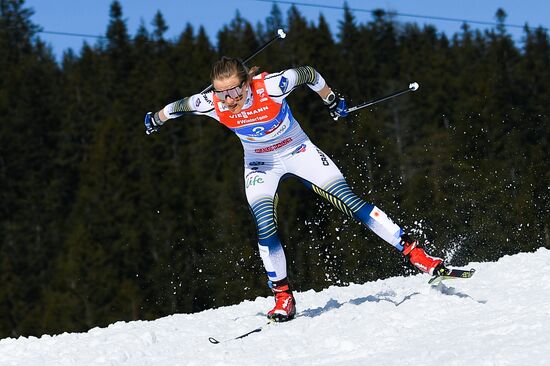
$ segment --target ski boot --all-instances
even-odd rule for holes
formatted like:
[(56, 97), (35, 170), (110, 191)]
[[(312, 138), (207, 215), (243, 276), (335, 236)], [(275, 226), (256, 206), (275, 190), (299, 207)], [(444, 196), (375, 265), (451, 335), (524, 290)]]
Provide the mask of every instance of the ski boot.
[(295, 304), (295, 300), (286, 278), (276, 282), (269, 281), (271, 289), (274, 294), (275, 298), (275, 307), (269, 311), (267, 315), (268, 319), (272, 320), (276, 322), (283, 322), (288, 321), (294, 318), (296, 311)]
[(409, 261), (417, 268), (423, 272), (428, 273), (431, 275), (437, 275), (446, 271), (443, 261), (441, 258), (434, 257), (427, 255), (425, 251), (419, 245), (418, 241), (412, 239), (407, 235), (401, 235), (401, 245), (404, 247), (402, 252), (405, 257), (408, 257)]

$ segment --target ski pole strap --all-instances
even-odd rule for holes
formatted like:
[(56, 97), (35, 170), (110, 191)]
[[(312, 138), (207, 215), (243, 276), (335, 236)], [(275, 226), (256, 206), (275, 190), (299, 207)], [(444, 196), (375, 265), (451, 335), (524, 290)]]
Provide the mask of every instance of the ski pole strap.
[(409, 83), (409, 87), (406, 89), (400, 90), (386, 96), (369, 101), (367, 101), (355, 106), (347, 108), (346, 112), (351, 113), (369, 106), (379, 103), (406, 93), (415, 91), (419, 88), (419, 84), (417, 82)]

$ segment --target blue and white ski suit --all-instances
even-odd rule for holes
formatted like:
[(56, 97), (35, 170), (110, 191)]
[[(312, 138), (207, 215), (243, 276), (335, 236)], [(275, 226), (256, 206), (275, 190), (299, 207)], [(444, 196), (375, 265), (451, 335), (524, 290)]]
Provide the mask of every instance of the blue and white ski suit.
[(384, 240), (400, 251), (404, 250), (400, 242), (403, 232), (401, 228), (390, 220), (384, 212), (356, 196), (349, 187), (339, 169), (325, 153), (311, 142), (294, 117), (285, 99), (296, 87), (305, 84), (314, 91), (319, 91), (327, 84), (319, 73), (309, 66), (305, 66), (269, 74), (265, 73), (254, 78), (247, 89), (246, 100), (241, 112), (233, 114), (215, 96), (213, 92), (193, 95), (170, 104), (164, 107), (164, 115), (173, 118), (190, 113), (210, 116), (233, 130), (240, 139), (244, 150), (244, 176), (246, 197), (253, 213), (257, 227), (259, 251), (269, 280), (275, 282), (286, 278), (287, 274), (285, 253), (277, 232), (276, 211), (277, 189), (281, 178), (287, 175), (293, 175), (299, 178), (312, 190), (329, 201), (344, 213), (359, 220)]

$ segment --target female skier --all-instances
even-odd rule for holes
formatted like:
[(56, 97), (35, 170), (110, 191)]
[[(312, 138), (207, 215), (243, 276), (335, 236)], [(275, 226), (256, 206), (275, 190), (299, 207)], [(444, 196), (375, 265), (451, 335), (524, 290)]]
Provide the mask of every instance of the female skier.
[(287, 276), (286, 259), (277, 231), (274, 203), (279, 182), (284, 175), (294, 175), (301, 179), (306, 186), (329, 201), (346, 214), (358, 220), (408, 258), (413, 265), (422, 271), (433, 274), (445, 269), (442, 259), (431, 257), (380, 209), (356, 196), (351, 190), (339, 169), (327, 155), (309, 140), (292, 113), (285, 99), (297, 86), (306, 85), (320, 96), (334, 120), (346, 116), (345, 100), (336, 96), (319, 73), (312, 67), (306, 66), (289, 69), (276, 73), (263, 73), (255, 76), (258, 68), (249, 69), (238, 59), (223, 57), (213, 65), (211, 73), (212, 91), (196, 94), (169, 104), (156, 113), (148, 112), (145, 117), (145, 127), (148, 134), (157, 131), (167, 120), (186, 114), (196, 114), (210, 116), (233, 131), (241, 140), (244, 151), (244, 172), (246, 197), (256, 222), (259, 250), (268, 278), (268, 284), (275, 296), (275, 306), (267, 313), (267, 317), (275, 321), (286, 321), (292, 319), (296, 313), (295, 302)]

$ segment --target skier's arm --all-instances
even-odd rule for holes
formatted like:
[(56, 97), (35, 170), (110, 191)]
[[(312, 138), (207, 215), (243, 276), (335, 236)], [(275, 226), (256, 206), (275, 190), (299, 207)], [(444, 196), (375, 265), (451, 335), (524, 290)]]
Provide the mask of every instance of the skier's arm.
[(214, 118), (216, 117), (211, 91), (210, 93), (200, 94), (196, 94), (189, 97), (185, 97), (177, 101), (170, 103), (158, 112), (160, 118), (162, 122), (188, 114), (203, 115), (207, 115)]
[(322, 97), (326, 97), (330, 90), (323, 77), (311, 66), (302, 66), (295, 68), (286, 70), (276, 73), (266, 75), (265, 80), (266, 88), (269, 96), (279, 102), (290, 94), (293, 90), (302, 85), (306, 85), (311, 89), (316, 92)]
[(311, 66), (302, 66), (296, 68), (285, 70), (278, 73), (266, 75), (265, 80), (268, 93), (272, 99), (280, 102), (296, 88), (302, 85), (306, 85), (318, 94), (329, 109), (331, 115), (335, 120), (348, 114), (345, 111), (345, 102), (343, 98), (337, 96), (328, 85), (323, 77)]
[(217, 115), (215, 111), (212, 99), (212, 93), (196, 94), (189, 97), (185, 97), (177, 101), (170, 103), (160, 110), (154, 113), (150, 112), (146, 115), (145, 119), (146, 133), (149, 134), (158, 130), (167, 120), (179, 117), (186, 114), (206, 115), (218, 120)]

